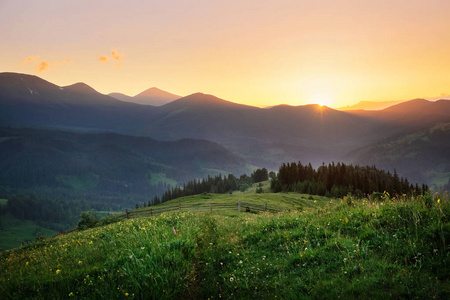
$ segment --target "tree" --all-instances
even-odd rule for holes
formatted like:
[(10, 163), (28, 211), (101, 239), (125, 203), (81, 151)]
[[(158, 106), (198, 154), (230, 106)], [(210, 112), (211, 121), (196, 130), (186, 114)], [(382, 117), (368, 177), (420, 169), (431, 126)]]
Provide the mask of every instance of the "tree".
[(268, 170), (265, 168), (261, 168), (263, 169), (258, 169), (253, 172), (251, 176), (253, 184), (254, 183), (256, 183), (268, 180)]
[(86, 211), (81, 213), (81, 215), (80, 219), (78, 223), (78, 230), (83, 230), (88, 228), (92, 228), (97, 224), (99, 220), (97, 216), (92, 209), (91, 211)]

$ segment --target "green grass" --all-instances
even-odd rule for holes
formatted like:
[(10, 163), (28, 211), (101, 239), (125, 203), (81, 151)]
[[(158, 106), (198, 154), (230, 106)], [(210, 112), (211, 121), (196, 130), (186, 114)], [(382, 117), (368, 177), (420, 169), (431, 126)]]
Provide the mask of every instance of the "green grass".
[(39, 230), (45, 237), (53, 236), (57, 233), (56, 231), (38, 226), (32, 221), (23, 221), (16, 218), (10, 214), (0, 215), (0, 219), (2, 227), (0, 231), (0, 248), (5, 250), (15, 248), (21, 246), (22, 242), (27, 242), (25, 241), (34, 242), (36, 239), (36, 234)]
[(264, 182), (262, 187), (265, 192), (260, 194), (256, 193), (256, 189), (259, 188), (258, 184), (253, 184), (247, 191), (243, 192), (235, 191), (231, 194), (217, 194), (207, 193), (174, 199), (154, 207), (165, 207), (178, 205), (179, 200), (181, 203), (181, 210), (184, 211), (189, 210), (182, 207), (207, 202), (211, 202), (223, 204), (230, 203), (238, 203), (239, 200), (251, 203), (271, 206), (275, 206), (285, 210), (290, 210), (297, 211), (301, 210), (312, 211), (316, 211), (319, 204), (325, 204), (331, 200), (329, 198), (313, 195), (294, 193), (268, 193), (270, 184), (269, 181)]
[(3, 207), (7, 205), (8, 200), (6, 199), (0, 199), (0, 206)]
[[(11, 299), (33, 298), (48, 299), (73, 298), (95, 298), (122, 299), (127, 297), (141, 299), (275, 299), (347, 299), (360, 298), (427, 299), (431, 298), (446, 299), (450, 298), (450, 203), (447, 195), (439, 198), (424, 197), (416, 199), (390, 200), (387, 194), (378, 204), (350, 199), (312, 199), (300, 194), (247, 194), (236, 195), (202, 195), (183, 198), (181, 202), (201, 201), (202, 197), (210, 197), (216, 201), (234, 201), (237, 196), (253, 201), (279, 202), (279, 206), (291, 207), (300, 203), (306, 209), (274, 214), (226, 213), (200, 213), (178, 212), (122, 221), (104, 226), (60, 236), (4, 253), (0, 262), (0, 295)], [(173, 227), (179, 230), (179, 234), (173, 234)]]

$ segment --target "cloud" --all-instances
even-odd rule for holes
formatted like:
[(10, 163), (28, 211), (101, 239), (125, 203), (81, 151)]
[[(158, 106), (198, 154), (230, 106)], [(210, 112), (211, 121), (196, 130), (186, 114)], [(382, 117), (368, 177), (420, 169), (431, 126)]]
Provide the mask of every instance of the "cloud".
[(102, 63), (109, 63), (107, 62), (111, 59), (116, 67), (120, 67), (121, 65), (121, 63), (120, 63), (123, 59), (124, 55), (123, 53), (119, 53), (117, 50), (113, 49), (111, 52), (111, 57), (103, 55), (102, 55), (98, 57), (98, 61)]
[(52, 62), (51, 65), (52, 67), (56, 67), (60, 65), (68, 63), (72, 63), (73, 61), (70, 59), (64, 59), (66, 60), (62, 60), (58, 62)]
[(37, 65), (36, 65), (34, 69), (35, 69), (36, 72), (42, 72), (49, 69), (50, 66), (49, 65), (46, 61), (42, 61)]
[[(52, 69), (64, 64), (73, 63), (72, 59), (63, 59), (65, 60), (49, 62), (44, 60), (40, 60), (40, 62), (34, 65), (34, 70), (39, 73), (47, 70)], [(36, 62), (39, 60), (40, 56), (39, 55), (36, 55), (25, 58), (21, 63), (25, 66), (29, 64), (30, 63)]]
[(113, 59), (118, 61), (122, 60), (123, 56), (123, 53), (119, 54), (116, 50), (112, 50), (112, 55)]
[(28, 63), (33, 62), (38, 60), (40, 56), (39, 55), (35, 55), (33, 56), (32, 56), (25, 58), (22, 62), (23, 65), (27, 65)]

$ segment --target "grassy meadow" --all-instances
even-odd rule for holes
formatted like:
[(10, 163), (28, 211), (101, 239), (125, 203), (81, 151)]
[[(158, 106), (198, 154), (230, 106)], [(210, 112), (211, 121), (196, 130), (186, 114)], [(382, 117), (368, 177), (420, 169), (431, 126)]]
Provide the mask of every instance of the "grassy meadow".
[(47, 299), (77, 298), (112, 299), (249, 299), (288, 299), (309, 298), (313, 299), (384, 298), (448, 299), (450, 295), (450, 222), (450, 203), (447, 195), (406, 199), (397, 199), (385, 194), (381, 199), (371, 202), (349, 198), (334, 199), (298, 194), (258, 194), (249, 193), (230, 195), (208, 194), (182, 198), (181, 203), (208, 201), (235, 201), (239, 197), (244, 201), (280, 206), (291, 210), (280, 213), (212, 212), (204, 213), (193, 213), (182, 211), (121, 221), (103, 226), (46, 239), (2, 254), (0, 264), (0, 298), (5, 299), (22, 299), (26, 298)]
[(21, 220), (15, 217), (9, 213), (0, 216), (0, 222), (1, 226), (0, 235), (0, 249), (10, 249), (18, 247), (24, 242), (35, 241), (37, 235), (39, 235), (47, 237), (54, 236), (57, 232), (51, 229), (46, 228), (39, 226), (34, 222), (29, 220)]

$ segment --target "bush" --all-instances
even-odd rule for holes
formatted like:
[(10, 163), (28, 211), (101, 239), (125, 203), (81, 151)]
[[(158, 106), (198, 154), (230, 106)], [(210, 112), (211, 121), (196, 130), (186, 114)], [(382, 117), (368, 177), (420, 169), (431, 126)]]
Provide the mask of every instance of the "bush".
[(244, 192), (251, 186), (245, 183), (244, 183), (239, 186), (239, 190), (242, 192)]
[(89, 211), (86, 211), (81, 213), (81, 215), (80, 219), (78, 223), (78, 230), (84, 230), (86, 229), (95, 227), (99, 220), (97, 216), (95, 214), (93, 210)]

